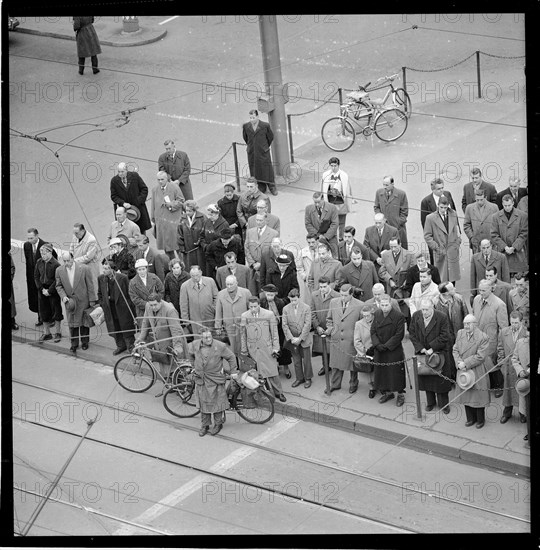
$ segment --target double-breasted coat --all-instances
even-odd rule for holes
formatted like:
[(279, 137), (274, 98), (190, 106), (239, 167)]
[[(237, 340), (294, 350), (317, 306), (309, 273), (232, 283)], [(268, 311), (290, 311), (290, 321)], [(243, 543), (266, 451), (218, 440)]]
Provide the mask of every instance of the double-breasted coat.
[(126, 175), (127, 187), (124, 185), (120, 176), (116, 175), (111, 179), (110, 186), (110, 192), (115, 211), (118, 206), (122, 206), (126, 203), (137, 207), (140, 212), (140, 216), (136, 223), (142, 233), (151, 228), (150, 218), (146, 204), (148, 193), (148, 188), (141, 176), (137, 172), (131, 171), (127, 171)]
[(97, 301), (97, 293), (93, 283), (93, 278), (90, 269), (85, 265), (74, 262), (73, 265), (75, 270), (74, 275), (73, 285), (71, 285), (65, 264), (60, 266), (56, 269), (56, 290), (62, 302), (64, 297), (72, 298), (75, 302), (75, 309), (70, 312), (66, 307), (66, 314), (67, 322), (69, 327), (78, 327), (85, 326), (84, 315), (84, 311), (90, 306), (90, 301), (94, 302)]
[[(34, 283), (36, 288), (40, 318), (44, 322), (61, 321), (63, 318), (60, 297), (56, 289), (56, 271), (60, 264), (57, 259), (53, 257), (46, 263), (41, 256), (36, 263), (34, 271)], [(49, 296), (45, 296), (42, 292), (43, 288), (48, 291)]]
[[(527, 270), (528, 268), (528, 252), (526, 247), (528, 234), (528, 215), (522, 211), (514, 208), (508, 220), (504, 210), (498, 212), (492, 217), (491, 236), (491, 242), (498, 251), (506, 255), (510, 273)], [(505, 249), (506, 245), (515, 249), (512, 254), (506, 254)]]
[(258, 318), (254, 316), (253, 312), (249, 310), (243, 313), (241, 317), (241, 348), (243, 352), (247, 351), (257, 364), (257, 370), (264, 378), (278, 376), (278, 364), (276, 359), (272, 355), (272, 351), (279, 350), (279, 340), (276, 316), (270, 311), (261, 307), (259, 310)]
[(448, 209), (447, 213), (448, 229), (445, 226), (439, 213), (435, 212), (427, 216), (424, 229), (424, 238), (427, 245), (433, 251), (434, 263), (438, 269), (441, 278), (445, 281), (455, 281), (460, 280), (461, 276), (460, 269), (460, 250), (461, 242), (459, 222), (455, 211)]
[[(155, 230), (156, 244), (157, 248), (167, 252), (176, 250), (177, 246), (177, 230), (183, 210), (183, 206), (182, 202), (183, 196), (178, 185), (168, 181), (163, 191), (158, 183), (152, 190), (151, 220), (155, 225)], [(168, 197), (168, 202), (164, 198)]]
[[(321, 207), (321, 214), (319, 215), (317, 208), (314, 204), (310, 204), (305, 207), (305, 211), (304, 220), (305, 228), (308, 234), (315, 234), (324, 237), (330, 248), (334, 258), (338, 257), (338, 239), (337, 234), (339, 225), (338, 212), (337, 207), (324, 201)], [(320, 230), (322, 226), (323, 231)]]
[[(129, 296), (129, 280), (127, 276), (121, 273), (113, 273), (112, 277), (103, 274), (98, 277), (98, 301), (104, 312), (104, 317), (108, 332), (113, 334), (114, 338), (118, 336), (125, 338), (133, 335), (128, 331), (134, 331), (135, 327), (134, 322), (135, 308)], [(117, 335), (113, 318), (113, 314), (111, 308), (111, 301), (113, 302), (121, 333)]]
[(469, 204), (466, 208), (463, 229), (469, 240), (469, 244), (474, 253), (480, 251), (480, 242), (485, 239), (491, 240), (491, 224), (493, 215), (497, 213), (498, 209), (496, 204), (486, 201), (483, 207), (479, 207), (477, 203)]
[[(41, 259), (40, 247), (46, 242), (39, 237), (36, 247), (36, 252), (34, 253), (32, 244), (28, 241), (24, 241), (23, 248), (25, 260), (28, 303), (30, 311), (38, 313), (39, 309), (38, 290), (35, 283), (35, 278), (34, 278), (37, 261)], [(57, 260), (57, 253), (53, 249), (53, 257)]]
[(76, 34), (77, 54), (79, 58), (92, 57), (101, 53), (101, 49), (99, 40), (93, 24), (94, 20), (94, 16), (75, 16), (73, 19), (73, 28)]
[(189, 320), (194, 322), (191, 326), (193, 334), (198, 334), (203, 330), (202, 324), (206, 327), (210, 327), (214, 326), (215, 314), (215, 307), (218, 291), (215, 281), (211, 277), (202, 276), (200, 280), (200, 287), (191, 279), (182, 284), (180, 291), (180, 304), (181, 318), (184, 320)]
[(329, 350), (331, 367), (339, 370), (348, 371), (353, 370), (353, 359), (356, 354), (354, 346), (354, 330), (356, 322), (362, 317), (361, 311), (364, 304), (363, 302), (352, 297), (343, 311), (341, 296), (331, 300), (327, 315), (327, 328), (330, 329)]
[[(422, 311), (416, 311), (412, 316), (409, 331), (410, 337), (416, 354), (419, 355), (423, 348), (430, 349), (443, 355), (445, 360), (443, 365), (439, 372), (444, 376), (448, 378), (455, 379), (455, 369), (453, 363), (448, 359), (451, 352), (451, 342), (448, 316), (442, 312), (434, 310), (433, 315), (427, 326), (425, 324)], [(439, 375), (434, 373), (433, 375), (423, 375), (418, 377), (418, 387), (420, 391), (429, 391), (439, 393), (448, 393), (452, 388), (452, 383)], [(422, 355), (421, 360), (425, 360), (427, 356)]]
[(403, 391), (406, 385), (405, 372), (404, 350), (402, 344), (405, 331), (405, 318), (402, 313), (391, 308), (386, 317), (381, 309), (377, 309), (374, 314), (374, 318), (371, 327), (371, 337), (374, 350), (374, 389), (385, 391)]
[[(478, 329), (485, 333), (488, 337), (489, 341), (486, 358), (486, 364), (489, 370), (496, 362), (498, 337), (500, 330), (509, 325), (507, 310), (504, 302), (492, 293), (487, 299), (487, 304), (483, 305), (484, 299), (478, 294), (473, 301), (472, 311), (478, 322)], [(499, 365), (495, 370), (501, 370)]]
[(225, 388), (226, 378), (224, 370), (225, 361), (229, 372), (237, 370), (236, 357), (229, 347), (215, 338), (210, 346), (204, 345), (200, 339), (188, 344), (188, 353), (193, 365), (195, 386), (195, 403), (202, 413), (216, 413), (229, 409), (229, 403)]
[(485, 362), (488, 354), (489, 342), (489, 336), (476, 327), (475, 327), (470, 340), (464, 328), (460, 330), (457, 335), (453, 350), (454, 361), (457, 366), (461, 360), (465, 363), (466, 369), (474, 371), (476, 381), (472, 387), (465, 391), (458, 387), (455, 402), (475, 408), (483, 408), (490, 404), (489, 379)]
[(514, 334), (511, 325), (502, 329), (499, 334), (497, 348), (497, 362), (504, 361), (501, 366), (501, 370), (504, 379), (502, 404), (506, 407), (519, 405), (518, 395), (515, 389), (515, 385), (517, 380), (517, 375), (512, 364), (512, 357), (517, 341), (527, 335), (526, 329), (522, 327)]
[(238, 286), (234, 298), (232, 298), (230, 292), (226, 288), (218, 292), (216, 301), (215, 324), (215, 329), (225, 328), (231, 347), (235, 354), (240, 354), (241, 350), (241, 315), (249, 309), (249, 300), (251, 293), (245, 288)]
[(373, 296), (372, 289), (373, 285), (379, 282), (379, 278), (373, 262), (367, 260), (363, 260), (358, 268), (355, 266), (352, 261), (340, 269), (338, 284), (340, 286), (347, 283), (362, 290), (363, 292), (362, 297), (363, 301), (370, 300)]
[(255, 131), (251, 122), (247, 122), (243, 124), (243, 138), (247, 146), (247, 153), (250, 172), (251, 176), (262, 182), (274, 183), (274, 172), (272, 164), (270, 149), (274, 136), (269, 123), (259, 120)]
[(152, 292), (158, 294), (163, 298), (164, 292), (164, 286), (160, 279), (153, 273), (147, 273), (146, 285), (138, 274), (129, 281), (129, 296), (136, 309), (136, 316), (141, 318), (144, 314), (149, 296)]
[(158, 159), (158, 170), (166, 172), (170, 177), (172, 182), (173, 181), (179, 180), (179, 188), (182, 195), (185, 200), (193, 199), (193, 193), (190, 178), (190, 173), (191, 169), (189, 157), (184, 151), (176, 150), (172, 159), (167, 152), (160, 155)]
[(340, 297), (340, 294), (336, 291), (332, 289), (324, 298), (320, 290), (312, 291), (310, 302), (313, 333), (313, 353), (322, 353), (322, 340), (316, 330), (319, 326), (326, 331), (327, 327), (327, 319), (328, 311), (332, 299)]
[(180, 221), (177, 227), (177, 246), (179, 251), (182, 255), (186, 270), (189, 271), (192, 265), (196, 265), (200, 266), (204, 274), (206, 267), (206, 261), (203, 247), (201, 244), (203, 230), (207, 218), (202, 212), (196, 211), (190, 219), (185, 211), (181, 216)]
[(405, 191), (394, 188), (388, 198), (384, 187), (377, 190), (374, 203), (374, 212), (384, 214), (388, 224), (399, 230), (398, 231), (402, 246), (407, 249), (408, 247), (406, 224), (408, 216), (408, 200)]

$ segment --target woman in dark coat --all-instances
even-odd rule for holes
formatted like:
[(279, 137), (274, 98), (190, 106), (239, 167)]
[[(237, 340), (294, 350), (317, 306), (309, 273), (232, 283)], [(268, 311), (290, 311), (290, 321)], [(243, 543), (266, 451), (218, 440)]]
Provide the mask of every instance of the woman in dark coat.
[(402, 344), (405, 331), (405, 316), (392, 307), (389, 295), (383, 295), (380, 300), (380, 308), (375, 311), (371, 329), (371, 337), (374, 350), (374, 389), (381, 391), (382, 395), (378, 402), (384, 403), (394, 397), (394, 391), (398, 391), (397, 406), (402, 406), (404, 402), (404, 395), (406, 383), (405, 374), (404, 350)]
[[(207, 209), (207, 217), (204, 224), (201, 239), (201, 246), (206, 256), (206, 249), (209, 244), (220, 237), (222, 230), (229, 227), (227, 222), (221, 214), (219, 207), (215, 204), (210, 204)], [(203, 272), (206, 276), (215, 277), (215, 272), (210, 274), (210, 270), (207, 265)], [(207, 263), (205, 260), (205, 266)]]
[(94, 20), (94, 16), (86, 16), (82, 17), (73, 17), (73, 27), (76, 35), (77, 51), (80, 76), (84, 73), (85, 60), (86, 56), (91, 58), (92, 69), (94, 74), (99, 73), (97, 55), (101, 53), (100, 43), (96, 32), (93, 25)]
[(114, 338), (117, 346), (113, 353), (115, 355), (127, 350), (131, 352), (134, 344), (135, 325), (134, 322), (135, 308), (129, 296), (129, 280), (127, 276), (122, 273), (117, 273), (115, 263), (105, 258), (102, 262), (103, 268), (103, 274), (98, 277), (98, 301), (104, 312), (105, 322), (110, 336)]
[(205, 268), (205, 255), (202, 247), (200, 243), (205, 222), (206, 222), (206, 217), (203, 213), (199, 212), (197, 203), (193, 200), (186, 200), (184, 204), (184, 210), (177, 229), (177, 237), (178, 249), (185, 265), (185, 269), (189, 272), (191, 266), (196, 265), (200, 266), (204, 274)]
[[(409, 330), (411, 341), (417, 355), (421, 355), (421, 361), (425, 361), (431, 352), (436, 352), (444, 357), (444, 364), (439, 371), (441, 375), (454, 380), (456, 372), (453, 361), (449, 360), (453, 343), (451, 336), (449, 319), (447, 314), (441, 311), (436, 311), (431, 300), (427, 299), (421, 301), (421, 309), (413, 313)], [(448, 393), (452, 388), (452, 382), (435, 373), (431, 375), (422, 375), (418, 377), (418, 390), (426, 392), (427, 402), (426, 411), (431, 411), (437, 402), (439, 407), (445, 415), (449, 413), (448, 400)]]
[(164, 284), (164, 300), (171, 303), (175, 307), (180, 317), (180, 306), (179, 302), (180, 292), (180, 288), (183, 283), (190, 279), (190, 275), (185, 270), (183, 262), (178, 259), (172, 259), (169, 263), (170, 270), (165, 277)]
[(232, 230), (242, 238), (242, 229), (238, 218), (237, 209), (239, 199), (239, 195), (234, 192), (236, 188), (233, 184), (229, 183), (224, 186), (224, 197), (218, 200), (217, 204), (221, 211), (222, 215), (229, 225)]
[(117, 269), (131, 279), (136, 276), (135, 263), (133, 255), (128, 250), (129, 241), (125, 235), (119, 235), (118, 237), (111, 239), (110, 243), (109, 243), (111, 251), (111, 259), (115, 264)]

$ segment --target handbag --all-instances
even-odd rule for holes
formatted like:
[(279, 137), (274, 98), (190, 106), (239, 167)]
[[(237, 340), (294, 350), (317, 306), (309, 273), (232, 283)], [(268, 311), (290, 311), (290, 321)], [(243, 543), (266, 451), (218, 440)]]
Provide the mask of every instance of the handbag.
[(98, 306), (91, 306), (84, 310), (83, 309), (83, 314), (82, 318), (83, 326), (90, 328), (91, 327), (95, 326), (95, 323), (93, 318), (91, 314)]
[(104, 320), (104, 312), (102, 307), (98, 306), (93, 308), (93, 310), (88, 313), (89, 316), (93, 321), (96, 327), (102, 324)]
[(353, 359), (353, 370), (356, 372), (364, 372), (369, 373), (373, 372), (374, 368), (373, 363), (373, 359), (368, 356), (355, 356)]

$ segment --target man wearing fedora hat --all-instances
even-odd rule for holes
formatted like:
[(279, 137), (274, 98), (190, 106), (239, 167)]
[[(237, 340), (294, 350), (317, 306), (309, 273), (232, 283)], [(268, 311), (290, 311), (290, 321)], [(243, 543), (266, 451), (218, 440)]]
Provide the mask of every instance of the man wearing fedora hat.
[(454, 361), (458, 370), (456, 378), (459, 392), (454, 402), (464, 404), (467, 420), (464, 426), (469, 427), (476, 423), (477, 428), (482, 428), (485, 423), (485, 408), (490, 402), (489, 382), (485, 362), (489, 352), (489, 336), (478, 328), (478, 321), (474, 315), (468, 314), (464, 320), (464, 328), (459, 330), (453, 348)]
[(449, 379), (454, 379), (456, 373), (452, 371), (452, 365), (447, 356), (450, 350), (450, 333), (448, 316), (443, 313), (434, 309), (433, 301), (429, 299), (422, 299), (420, 303), (420, 309), (413, 313), (409, 329), (411, 341), (414, 347), (416, 354), (420, 356), (420, 360), (425, 362), (427, 366), (433, 368), (433, 374), (418, 376), (418, 386), (420, 391), (425, 391), (427, 400), (426, 411), (432, 411), (437, 401), (439, 407), (445, 415), (449, 413), (448, 400), (448, 394), (452, 387), (452, 383)]
[(114, 238), (109, 241), (110, 254), (110, 258), (114, 263), (117, 270), (125, 275), (131, 280), (136, 274), (134, 256), (128, 251), (129, 241), (125, 235), (121, 235)]
[(224, 227), (219, 234), (219, 238), (212, 241), (206, 248), (205, 252), (207, 272), (209, 276), (216, 280), (217, 273), (217, 269), (226, 265), (225, 255), (231, 251), (237, 256), (237, 261), (241, 264), (245, 264), (245, 257), (241, 238), (237, 235), (235, 235), (233, 230), (228, 227)]
[(89, 325), (85, 318), (85, 310), (97, 302), (97, 293), (93, 283), (93, 278), (89, 269), (86, 265), (74, 262), (72, 253), (65, 251), (60, 255), (64, 264), (56, 268), (56, 290), (65, 306), (68, 325), (70, 329), (71, 341), (70, 351), (75, 355), (78, 347), (80, 338), (83, 351), (89, 348)]
[(128, 218), (137, 224), (142, 235), (151, 227), (150, 219), (146, 205), (146, 201), (148, 196), (148, 187), (138, 173), (134, 171), (128, 171), (127, 166), (125, 162), (120, 162), (117, 167), (117, 174), (111, 179), (110, 186), (111, 199), (114, 205), (115, 212), (118, 207), (124, 207), (127, 211)]
[(524, 438), (530, 446), (529, 435), (530, 437), (530, 383), (529, 379), (530, 375), (530, 350), (529, 327), (529, 321), (527, 317), (523, 323), (527, 335), (517, 341), (512, 357), (512, 366), (513, 366), (518, 378), (516, 385), (516, 390), (520, 396), (523, 396), (525, 400), (525, 412), (527, 420), (527, 433)]

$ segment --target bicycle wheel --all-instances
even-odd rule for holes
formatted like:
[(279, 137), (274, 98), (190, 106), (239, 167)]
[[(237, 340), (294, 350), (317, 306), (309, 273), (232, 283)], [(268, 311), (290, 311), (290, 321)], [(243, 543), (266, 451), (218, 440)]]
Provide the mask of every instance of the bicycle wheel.
[(393, 108), (380, 112), (375, 121), (374, 127), (374, 131), (378, 138), (386, 142), (391, 142), (396, 140), (404, 134), (407, 128), (408, 120), (405, 114), (400, 110), (396, 108)]
[(116, 363), (114, 367), (114, 376), (117, 382), (125, 389), (134, 393), (141, 393), (147, 391), (154, 383), (156, 379), (156, 374), (154, 369), (150, 362), (139, 354), (134, 355), (127, 355), (120, 358)]
[(242, 392), (238, 392), (233, 398), (232, 406), (236, 409), (240, 417), (250, 423), (261, 424), (265, 423), (272, 419), (274, 415), (274, 401), (266, 391), (261, 388), (259, 388), (249, 395), (249, 403), (243, 403), (242, 398)]
[(406, 90), (402, 88), (397, 88), (394, 93), (393, 99), (395, 107), (404, 112), (408, 119), (411, 117), (412, 111), (412, 103), (409, 95)]
[(354, 143), (356, 135), (355, 131), (350, 121), (341, 117), (333, 117), (325, 122), (321, 130), (322, 139), (326, 146), (335, 151), (342, 152), (348, 150)]
[(173, 369), (171, 377), (171, 381), (172, 385), (178, 385), (182, 383), (186, 379), (186, 375), (191, 373), (193, 369), (192, 365), (184, 360), (180, 361), (176, 359), (175, 364)]
[(163, 400), (163, 404), (166, 410), (171, 414), (177, 417), (182, 418), (194, 417), (200, 412), (195, 403), (193, 398), (194, 384), (193, 382), (184, 381), (180, 385), (169, 388), (164, 395)]

